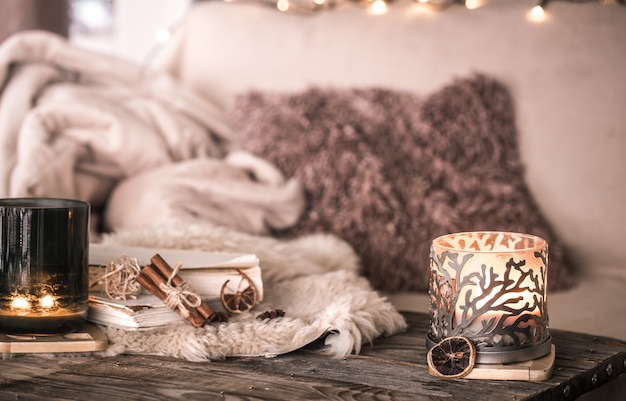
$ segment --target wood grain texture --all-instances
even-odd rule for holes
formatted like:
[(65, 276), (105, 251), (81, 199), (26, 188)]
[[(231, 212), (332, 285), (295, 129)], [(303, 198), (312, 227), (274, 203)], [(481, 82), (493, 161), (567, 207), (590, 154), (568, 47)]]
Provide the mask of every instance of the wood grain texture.
[(539, 382), (499, 381), (462, 379), (453, 380), (431, 377), (427, 371), (425, 340), (428, 318), (425, 314), (405, 313), (410, 328), (405, 332), (388, 338), (382, 338), (363, 348), (361, 354), (338, 359), (325, 355), (318, 343), (299, 351), (273, 358), (239, 358), (199, 363), (164, 357), (129, 355), (106, 357), (95, 355), (49, 356), (30, 354), (0, 361), (0, 400), (74, 400), (109, 401), (113, 399), (144, 400), (316, 400), (323, 399), (346, 400), (557, 400), (571, 400), (625, 374), (626, 343), (612, 339), (556, 330), (552, 330), (553, 341), (556, 346), (556, 364), (553, 375), (547, 380)]

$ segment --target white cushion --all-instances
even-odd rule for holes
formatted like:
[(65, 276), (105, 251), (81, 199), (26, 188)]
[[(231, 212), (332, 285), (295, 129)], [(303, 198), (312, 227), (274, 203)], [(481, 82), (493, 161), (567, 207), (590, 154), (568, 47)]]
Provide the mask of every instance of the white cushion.
[(284, 14), (267, 5), (212, 2), (197, 3), (185, 25), (160, 60), (162, 66), (224, 108), (229, 108), (235, 95), (250, 89), (293, 91), (313, 85), (350, 87), (381, 86), (406, 90), (425, 95), (458, 77), (477, 71), (499, 79), (510, 89), (517, 106), (522, 156), (527, 168), (527, 181), (540, 206), (580, 265), (626, 265), (626, 247), (622, 242), (626, 237), (626, 143), (626, 44), (626, 7), (599, 3), (548, 2), (546, 20), (540, 23), (529, 21), (526, 16), (536, 0), (491, 0), (483, 7), (472, 11), (457, 4), (441, 12), (433, 12), (412, 1), (392, 2), (386, 15), (375, 16), (359, 5), (348, 5), (313, 15)]

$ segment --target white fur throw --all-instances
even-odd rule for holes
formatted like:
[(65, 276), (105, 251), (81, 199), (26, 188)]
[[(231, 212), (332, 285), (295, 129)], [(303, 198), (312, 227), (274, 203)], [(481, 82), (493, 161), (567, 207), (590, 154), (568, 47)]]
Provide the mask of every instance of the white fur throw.
[[(389, 302), (373, 290), (366, 279), (358, 275), (358, 259), (351, 247), (338, 238), (328, 235), (315, 235), (287, 241), (245, 234), (221, 227), (203, 224), (195, 226), (146, 228), (107, 235), (103, 239), (103, 244), (188, 249), (208, 251), (231, 251), (255, 253), (260, 258), (264, 284), (264, 300), (250, 311), (230, 318), (228, 323), (213, 323), (201, 328), (194, 328), (185, 321), (148, 331), (127, 331), (109, 327), (105, 329), (110, 345), (106, 353), (110, 355), (122, 353), (151, 354), (178, 357), (194, 361), (218, 359), (230, 356), (274, 356), (298, 349), (324, 336), (327, 351), (336, 357), (359, 352), (363, 344), (370, 342), (380, 335), (391, 335), (406, 328), (406, 321)], [(271, 309), (282, 309), (286, 315), (280, 318), (260, 320), (255, 318), (258, 314)]]

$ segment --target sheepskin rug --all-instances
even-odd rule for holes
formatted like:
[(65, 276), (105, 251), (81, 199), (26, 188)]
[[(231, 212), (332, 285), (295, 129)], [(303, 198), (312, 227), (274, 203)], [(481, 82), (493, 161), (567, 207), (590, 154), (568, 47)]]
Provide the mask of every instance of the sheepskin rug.
[[(245, 234), (219, 226), (203, 224), (194, 226), (174, 227), (158, 227), (129, 230), (105, 236), (101, 244), (151, 247), (157, 249), (169, 248), (254, 253), (260, 258), (264, 285), (264, 300), (248, 312), (231, 317), (227, 323), (214, 323), (196, 329), (185, 321), (146, 331), (131, 331), (108, 327), (103, 327), (110, 343), (106, 355), (127, 353), (169, 356), (195, 361), (219, 359), (231, 356), (274, 356), (296, 350), (319, 339), (324, 339), (325, 351), (339, 358), (351, 353), (358, 353), (363, 345), (371, 342), (378, 336), (398, 333), (406, 328), (406, 321), (389, 302), (373, 290), (367, 279), (358, 274), (359, 260), (352, 248), (345, 242), (332, 235), (311, 235), (292, 240), (282, 240)], [(261, 320), (256, 318), (259, 313), (275, 309), (285, 310), (285, 317)]]

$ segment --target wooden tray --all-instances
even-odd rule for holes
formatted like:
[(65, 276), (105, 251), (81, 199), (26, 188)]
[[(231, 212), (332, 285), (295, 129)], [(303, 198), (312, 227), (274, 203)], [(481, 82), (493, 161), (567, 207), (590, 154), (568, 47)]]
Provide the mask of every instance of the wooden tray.
[(106, 349), (108, 344), (107, 338), (103, 331), (95, 325), (86, 323), (82, 330), (64, 335), (52, 336), (29, 336), (4, 334), (0, 333), (0, 353), (18, 354), (19, 353), (53, 353), (101, 351)]
[[(497, 380), (541, 381), (545, 380), (551, 377), (554, 367), (556, 354), (554, 345), (551, 345), (551, 352), (545, 356), (537, 359), (522, 362), (506, 364), (476, 364), (468, 375), (463, 378), (472, 379)], [(433, 373), (429, 366), (429, 374)]]

